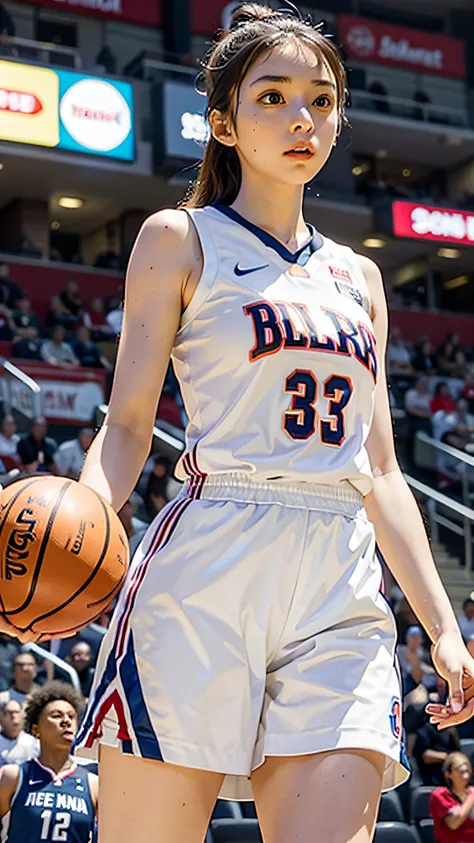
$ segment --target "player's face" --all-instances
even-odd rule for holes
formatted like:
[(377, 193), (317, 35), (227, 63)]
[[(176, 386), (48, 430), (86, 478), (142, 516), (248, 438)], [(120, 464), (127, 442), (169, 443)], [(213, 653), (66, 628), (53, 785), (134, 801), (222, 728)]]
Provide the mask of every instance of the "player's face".
[(41, 713), (37, 727), (35, 736), (45, 745), (59, 749), (65, 749), (72, 745), (77, 729), (77, 713), (73, 706), (68, 702), (63, 700), (59, 700), (47, 704)]
[(276, 48), (253, 65), (243, 80), (236, 105), (235, 139), (244, 174), (247, 167), (267, 177), (269, 181), (281, 181), (288, 184), (301, 185), (311, 180), (327, 161), (336, 139), (338, 127), (338, 111), (335, 79), (331, 71), (311, 49), (290, 38), (287, 45)]

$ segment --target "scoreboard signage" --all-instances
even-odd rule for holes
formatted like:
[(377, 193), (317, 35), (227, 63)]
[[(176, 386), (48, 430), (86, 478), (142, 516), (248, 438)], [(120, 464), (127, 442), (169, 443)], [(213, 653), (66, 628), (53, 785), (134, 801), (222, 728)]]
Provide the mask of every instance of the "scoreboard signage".
[(339, 38), (343, 45), (348, 56), (363, 62), (389, 65), (418, 72), (435, 74), (456, 78), (466, 78), (465, 46), (464, 41), (460, 39), (379, 22), (374, 20), (343, 14), (338, 16)]
[(393, 223), (393, 231), (396, 236), (454, 244), (474, 246), (474, 213), (439, 207), (429, 206), (397, 200), (392, 203)]
[(144, 26), (151, 26), (155, 27), (161, 25), (161, 0), (28, 0), (28, 2), (60, 12), (67, 12), (91, 15), (115, 21), (121, 21)]
[(7, 61), (0, 61), (0, 140), (24, 143), (110, 157), (130, 162), (135, 158), (133, 87), (129, 83), (67, 71), (21, 64)]

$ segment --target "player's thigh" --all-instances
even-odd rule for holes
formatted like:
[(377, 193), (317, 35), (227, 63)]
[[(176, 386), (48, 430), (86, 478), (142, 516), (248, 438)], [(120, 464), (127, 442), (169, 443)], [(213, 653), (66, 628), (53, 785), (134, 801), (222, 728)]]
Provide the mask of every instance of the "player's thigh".
[(377, 752), (361, 750), (343, 750), (304, 756), (284, 757), (268, 757), (265, 763), (252, 774), (252, 784), (258, 814), (265, 843), (314, 843), (315, 837), (325, 843), (368, 843), (372, 840), (380, 800), (385, 757)]
[(223, 779), (222, 774), (181, 767), (158, 761), (144, 759), (124, 754), (118, 749), (101, 745), (99, 768), (99, 843), (157, 843), (176, 843), (181, 840), (190, 843), (202, 843)]

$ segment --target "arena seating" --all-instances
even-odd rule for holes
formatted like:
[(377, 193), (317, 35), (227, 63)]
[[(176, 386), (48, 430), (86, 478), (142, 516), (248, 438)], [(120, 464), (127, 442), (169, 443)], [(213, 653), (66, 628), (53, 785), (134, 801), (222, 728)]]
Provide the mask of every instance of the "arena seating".
[(263, 843), (257, 819), (242, 819), (238, 820), (230, 819), (220, 819), (211, 822), (210, 832), (205, 843)]
[(378, 820), (380, 822), (404, 822), (405, 820), (401, 803), (398, 795), (396, 791), (390, 791), (382, 795), (379, 811)]
[(377, 824), (376, 831), (374, 839), (374, 843), (420, 843), (420, 839), (417, 831), (414, 826), (411, 826), (404, 823), (396, 822), (383, 822)]

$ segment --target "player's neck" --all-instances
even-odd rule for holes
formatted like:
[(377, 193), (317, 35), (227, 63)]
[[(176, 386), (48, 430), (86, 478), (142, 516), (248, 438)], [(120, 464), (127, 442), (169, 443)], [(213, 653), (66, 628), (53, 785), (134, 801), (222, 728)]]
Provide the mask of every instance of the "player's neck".
[(68, 750), (60, 750), (42, 746), (38, 760), (43, 766), (52, 771), (57, 775), (62, 772), (69, 769), (73, 766), (74, 762), (71, 758)]
[(295, 251), (303, 245), (308, 239), (308, 231), (303, 218), (302, 206), (303, 188), (299, 186), (295, 186), (276, 183), (269, 185), (258, 184), (253, 180), (243, 180), (237, 197), (231, 207), (247, 220), (271, 234), (291, 251)]

